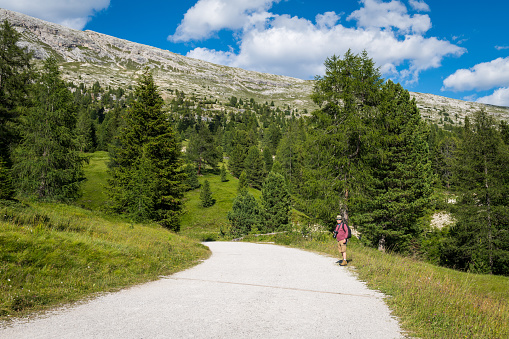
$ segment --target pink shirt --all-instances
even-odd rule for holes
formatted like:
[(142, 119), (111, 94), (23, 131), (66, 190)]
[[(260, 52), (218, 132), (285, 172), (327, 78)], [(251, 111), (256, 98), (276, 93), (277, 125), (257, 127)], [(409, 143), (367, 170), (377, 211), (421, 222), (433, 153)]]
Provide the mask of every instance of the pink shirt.
[(341, 226), (345, 223), (339, 223), (341, 224), (337, 224), (336, 228), (336, 232), (337, 230), (338, 232), (337, 238), (336, 236), (337, 241), (340, 241), (346, 239), (348, 235), (348, 231), (346, 225), (343, 227)]

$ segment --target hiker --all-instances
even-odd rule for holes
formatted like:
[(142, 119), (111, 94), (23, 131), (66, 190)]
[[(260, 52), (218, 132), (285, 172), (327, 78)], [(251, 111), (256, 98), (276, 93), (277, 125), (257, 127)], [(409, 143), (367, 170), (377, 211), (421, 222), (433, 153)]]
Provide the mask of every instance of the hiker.
[(348, 240), (347, 238), (348, 236), (348, 227), (343, 223), (341, 215), (337, 215), (337, 225), (335, 230), (337, 233), (336, 239), (338, 242), (338, 249), (343, 259), (340, 264), (342, 266), (346, 266), (347, 264), (346, 248)]

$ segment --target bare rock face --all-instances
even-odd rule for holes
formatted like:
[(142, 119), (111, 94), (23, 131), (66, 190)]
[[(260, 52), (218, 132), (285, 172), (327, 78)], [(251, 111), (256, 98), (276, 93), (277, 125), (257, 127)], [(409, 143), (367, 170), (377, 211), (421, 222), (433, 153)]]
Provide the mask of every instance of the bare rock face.
[[(153, 47), (132, 42), (91, 31), (79, 31), (0, 8), (0, 21), (8, 20), (22, 36), (21, 45), (31, 51), (36, 59), (41, 60), (53, 56), (60, 60), (64, 78), (69, 81), (80, 82), (90, 85), (98, 81), (102, 86), (127, 87), (134, 84), (137, 76), (146, 67), (153, 69), (154, 78), (164, 98), (171, 97), (174, 89), (201, 97), (216, 98), (220, 101), (226, 101), (232, 96), (266, 102), (274, 101), (275, 104), (296, 109), (301, 113), (306, 109), (310, 112), (317, 108), (310, 98), (314, 81), (262, 73), (218, 65), (184, 56)], [(447, 98), (430, 94), (412, 93), (424, 117), (438, 123), (461, 124), (466, 115), (482, 107), (500, 119), (509, 119), (509, 108), (491, 106)]]

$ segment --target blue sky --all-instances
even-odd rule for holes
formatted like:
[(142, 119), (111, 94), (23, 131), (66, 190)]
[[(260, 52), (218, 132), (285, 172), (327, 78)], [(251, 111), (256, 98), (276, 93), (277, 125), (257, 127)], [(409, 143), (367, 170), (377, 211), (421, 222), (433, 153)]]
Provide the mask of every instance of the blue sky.
[(87, 29), (208, 61), (247, 69), (308, 79), (323, 74), (323, 61), (333, 54), (342, 56), (349, 48), (356, 53), (365, 49), (381, 69), (383, 77), (402, 83), (410, 91), (429, 93), (460, 99), (509, 106), (509, 7), (509, 2), (490, 0), (479, 1), (457, 0), (217, 0), (147, 0), (143, 1), (125, 0), (0, 0), (0, 7), (13, 10), (76, 29)]

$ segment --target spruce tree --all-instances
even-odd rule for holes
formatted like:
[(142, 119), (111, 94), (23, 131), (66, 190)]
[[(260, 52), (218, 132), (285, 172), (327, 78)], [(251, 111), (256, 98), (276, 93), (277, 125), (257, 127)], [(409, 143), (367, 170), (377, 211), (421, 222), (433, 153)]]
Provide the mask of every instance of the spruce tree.
[(186, 174), (186, 178), (184, 182), (186, 192), (200, 187), (200, 184), (198, 180), (197, 170), (194, 164), (187, 164), (184, 169)]
[(262, 154), (256, 146), (252, 146), (249, 150), (248, 154), (245, 160), (245, 165), (244, 165), (248, 183), (254, 188), (261, 189), (263, 181), (265, 177), (265, 166)]
[(260, 212), (258, 204), (253, 195), (246, 190), (244, 190), (237, 195), (233, 202), (232, 210), (228, 212), (227, 217), (231, 225), (230, 231), (231, 235), (236, 236), (246, 235), (254, 228), (258, 228), (260, 225)]
[(175, 231), (180, 230), (180, 218), (182, 211), (185, 174), (181, 171), (181, 149), (173, 131), (170, 123), (162, 110), (163, 102), (148, 67), (139, 79), (135, 92), (135, 98), (125, 118), (125, 127), (120, 133), (118, 140), (119, 146), (115, 147), (110, 154), (112, 158), (112, 166), (110, 170), (110, 193), (113, 203), (113, 209), (118, 212), (126, 213), (135, 219), (153, 219), (165, 227)]
[(207, 126), (202, 121), (196, 126), (199, 131), (194, 131), (190, 136), (189, 142), (186, 153), (188, 160), (196, 163), (198, 170), (198, 175), (200, 175), (204, 165), (208, 165), (215, 170), (222, 156), (219, 146), (216, 139)]
[(277, 174), (273, 172), (270, 172), (264, 182), (262, 187), (261, 206), (261, 215), (264, 231), (269, 232), (280, 230), (288, 229), (291, 205), (290, 195), (286, 186), (284, 178), (281, 174)]
[(30, 64), (31, 54), (17, 44), (21, 35), (5, 20), (0, 26), (0, 199), (9, 199), (13, 198), (15, 192), (12, 185), (12, 173), (11, 168), (12, 164), (11, 153), (11, 149), (19, 140), (20, 135), (15, 132), (18, 130), (15, 126), (16, 120), (19, 114), (17, 110), (18, 106), (27, 106), (28, 85), (33, 77)]
[(303, 177), (300, 181), (305, 183), (300, 194), (300, 205), (317, 218), (334, 226), (335, 215), (342, 214), (348, 222), (348, 213), (351, 206), (351, 199), (360, 193), (358, 186), (364, 182), (365, 171), (361, 159), (366, 146), (369, 142), (372, 132), (365, 122), (370, 119), (377, 105), (382, 79), (379, 71), (364, 51), (361, 55), (353, 55), (349, 50), (341, 60), (337, 55), (325, 60), (325, 75), (316, 79), (314, 91), (312, 97), (314, 101), (320, 108), (313, 113), (306, 146), (305, 167), (303, 171)]
[(243, 171), (242, 172), (239, 178), (238, 184), (237, 193), (240, 193), (248, 189), (249, 186), (246, 173), (247, 172)]
[(509, 229), (508, 225), (509, 215), (509, 171), (503, 169), (509, 168), (509, 148), (503, 141), (494, 119), (482, 110), (475, 113), (471, 120), (465, 119), (463, 139), (458, 150), (454, 179), (454, 185), (459, 188), (457, 203), (458, 211), (456, 215), (457, 223), (450, 229), (448, 241), (444, 244), (443, 249), (442, 263), (448, 266), (478, 273), (487, 273), (509, 275)]
[(202, 207), (206, 208), (211, 206), (215, 204), (215, 199), (213, 199), (209, 181), (205, 180), (202, 188), (200, 194), (200, 199), (202, 206)]
[(221, 166), (220, 170), (220, 174), (221, 182), (226, 182), (228, 181), (227, 176), (226, 168), (224, 164), (224, 162)]
[(76, 122), (76, 107), (74, 103), (72, 94), (61, 79), (56, 59), (50, 58), (45, 61), (42, 70), (32, 89), (32, 96), (33, 106), (28, 108), (23, 114), (21, 128), (22, 140), (13, 152), (13, 172), (16, 176), (15, 183), (19, 192), (25, 195), (45, 200), (69, 201), (78, 197), (80, 184), (84, 179), (83, 164), (85, 159), (79, 155), (75, 132)]
[(364, 163), (368, 165), (370, 173), (363, 185), (364, 197), (360, 202), (355, 210), (360, 231), (363, 235), (363, 239), (373, 246), (387, 247), (397, 251), (404, 251), (408, 249), (412, 241), (416, 240), (422, 232), (422, 227), (417, 223), (431, 205), (432, 187), (433, 177), (427, 141), (429, 132), (427, 125), (423, 122), (415, 102), (401, 85), (388, 81), (382, 87), (377, 112), (372, 121), (372, 129), (375, 133), (369, 149), (364, 156)]

